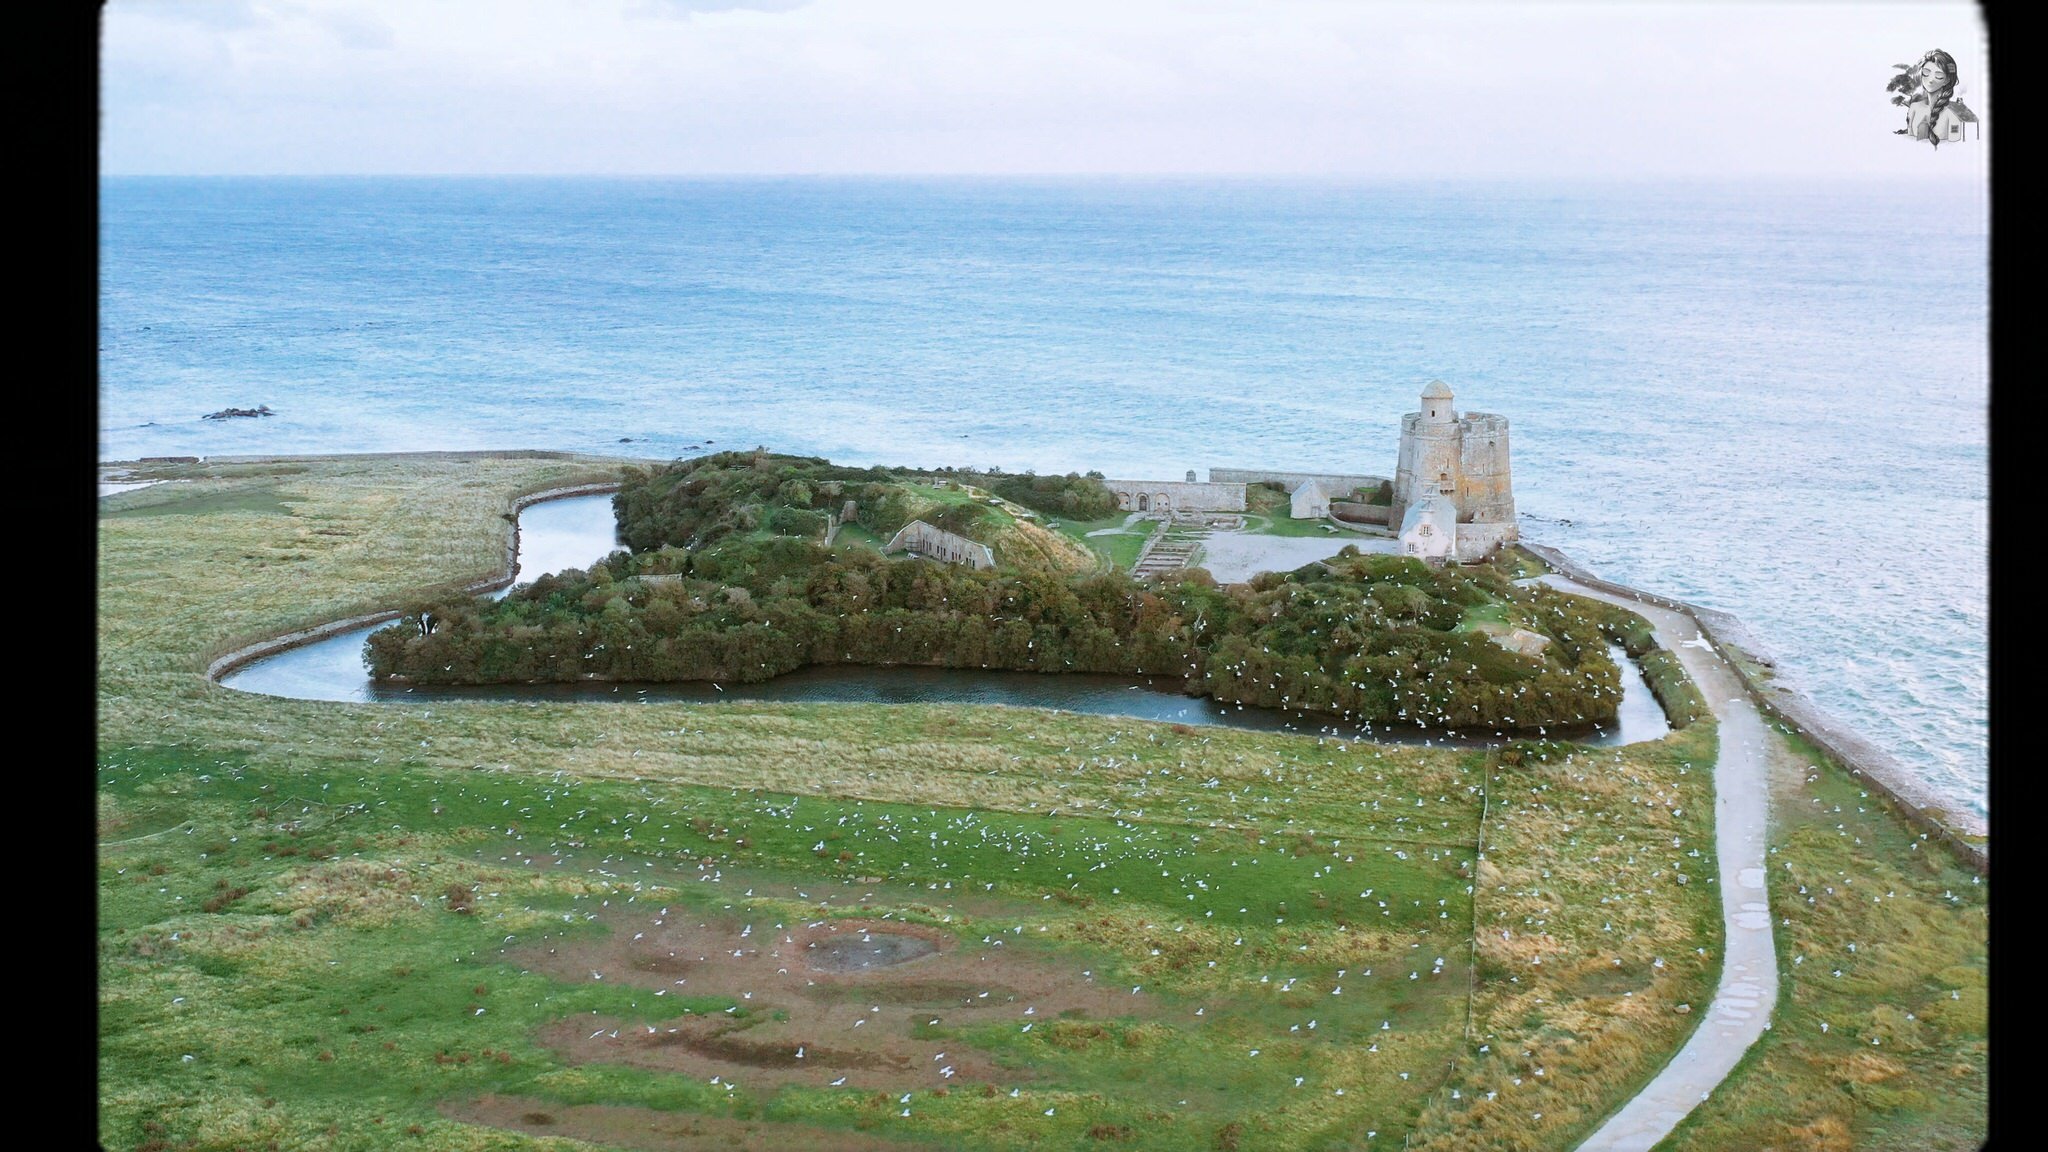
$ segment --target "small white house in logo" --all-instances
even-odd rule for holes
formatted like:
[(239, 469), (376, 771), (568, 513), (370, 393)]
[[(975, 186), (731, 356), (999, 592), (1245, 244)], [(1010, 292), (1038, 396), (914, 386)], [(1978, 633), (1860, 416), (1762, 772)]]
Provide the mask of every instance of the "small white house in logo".
[[(1978, 117), (1961, 102), (1952, 100), (1935, 119), (1931, 133), (1944, 141), (1959, 141), (1966, 138), (1965, 124), (1978, 124)], [(1977, 132), (1981, 138), (1981, 124)]]

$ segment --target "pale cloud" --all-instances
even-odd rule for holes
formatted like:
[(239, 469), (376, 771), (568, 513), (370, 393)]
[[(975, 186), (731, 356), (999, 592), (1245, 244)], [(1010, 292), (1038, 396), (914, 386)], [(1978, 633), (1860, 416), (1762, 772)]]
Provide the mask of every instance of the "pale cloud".
[(1980, 179), (1991, 136), (1966, 148), (1915, 148), (1889, 134), (1899, 116), (1882, 89), (1894, 63), (1939, 45), (1957, 56), (1967, 98), (1991, 129), (1981, 25), (1971, 5), (1374, 4), (1322, 1), (1034, 0), (1033, 4), (914, 0), (504, 0), (494, 2), (172, 3), (114, 0), (105, 14), (103, 166), (110, 172), (582, 172), (613, 173), (947, 172), (1314, 173), (1415, 177), (1950, 173)]
[[(186, 23), (220, 29), (246, 28), (265, 22), (266, 18), (253, 0), (184, 0), (184, 2), (163, 2), (148, 6), (146, 13), (149, 18), (167, 23)], [(131, 10), (143, 7), (132, 4), (124, 6), (123, 17)]]
[(644, 7), (657, 14), (670, 15), (692, 15), (706, 13), (719, 13), (743, 10), (769, 12), (786, 12), (807, 6), (813, 0), (644, 0)]
[(313, 20), (328, 31), (342, 47), (363, 50), (387, 50), (396, 46), (396, 36), (392, 26), (372, 12), (360, 9), (340, 9), (318, 7), (310, 10), (309, 14)]

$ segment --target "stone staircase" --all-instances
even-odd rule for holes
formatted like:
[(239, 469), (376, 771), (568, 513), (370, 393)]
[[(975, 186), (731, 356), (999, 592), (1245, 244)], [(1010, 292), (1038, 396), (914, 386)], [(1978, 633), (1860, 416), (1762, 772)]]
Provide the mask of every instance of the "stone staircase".
[(1148, 539), (1132, 568), (1133, 575), (1141, 577), (1155, 577), (1168, 575), (1186, 568), (1209, 535), (1207, 526), (1193, 527), (1162, 523)]

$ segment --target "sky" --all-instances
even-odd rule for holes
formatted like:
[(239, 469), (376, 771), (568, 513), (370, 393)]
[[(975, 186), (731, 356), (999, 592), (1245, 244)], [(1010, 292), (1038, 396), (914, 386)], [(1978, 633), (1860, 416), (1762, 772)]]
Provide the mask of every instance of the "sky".
[[(1382, 4), (1333, 0), (109, 0), (103, 13), (101, 161), (105, 174), (596, 174), (1067, 174), (1535, 178), (1927, 176), (1983, 182), (1992, 132), (1984, 27), (1972, 3)], [(1982, 119), (1984, 145), (1933, 148), (1891, 134), (1904, 120), (1883, 85), (1932, 47), (1956, 57), (1963, 99)]]

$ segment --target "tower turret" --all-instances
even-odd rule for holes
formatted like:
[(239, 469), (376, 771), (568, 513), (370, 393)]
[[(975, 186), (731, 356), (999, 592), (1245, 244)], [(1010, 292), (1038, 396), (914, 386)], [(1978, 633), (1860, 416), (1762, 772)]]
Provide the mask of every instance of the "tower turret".
[(1461, 426), (1453, 407), (1453, 393), (1441, 380), (1432, 380), (1422, 392), (1419, 410), (1404, 416), (1389, 524), (1398, 525), (1408, 507), (1431, 496), (1449, 497), (1455, 507), (1460, 490), (1462, 445)]
[(1454, 395), (1449, 387), (1440, 380), (1432, 380), (1422, 392), (1420, 412), (1423, 422), (1431, 424), (1454, 424), (1457, 418), (1453, 406)]

